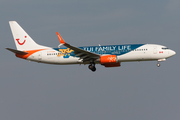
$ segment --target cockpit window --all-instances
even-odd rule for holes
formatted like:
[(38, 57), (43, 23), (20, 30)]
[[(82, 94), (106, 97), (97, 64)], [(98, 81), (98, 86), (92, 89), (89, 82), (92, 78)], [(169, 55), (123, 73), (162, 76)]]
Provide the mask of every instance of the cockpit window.
[(165, 47), (167, 48), (163, 47), (162, 49), (165, 50), (170, 48)]

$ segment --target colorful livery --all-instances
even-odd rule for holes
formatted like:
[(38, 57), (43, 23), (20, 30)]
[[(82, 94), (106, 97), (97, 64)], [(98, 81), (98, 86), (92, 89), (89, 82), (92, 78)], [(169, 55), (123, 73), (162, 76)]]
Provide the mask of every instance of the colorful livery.
[[(21, 27), (16, 21), (10, 21), (9, 23), (14, 39), (15, 44), (17, 49), (6, 48), (6, 49), (11, 51), (11, 52), (15, 53), (16, 56), (20, 58), (41, 63), (54, 64), (60, 65), (75, 64), (89, 64), (88, 68), (93, 71), (97, 71), (96, 70), (95, 64), (100, 64), (106, 67), (116, 67), (120, 66), (121, 62), (142, 61), (157, 61), (157, 66), (159, 67), (160, 66), (159, 62), (164, 61), (168, 58), (176, 54), (176, 52), (164, 46), (155, 44), (133, 44), (117, 45), (89, 46), (79, 47), (75, 47), (65, 42), (62, 38), (58, 32), (56, 32), (59, 40), (60, 44), (57, 48), (53, 48), (45, 46), (40, 45), (35, 42)], [(61, 46), (63, 45), (64, 47)]]

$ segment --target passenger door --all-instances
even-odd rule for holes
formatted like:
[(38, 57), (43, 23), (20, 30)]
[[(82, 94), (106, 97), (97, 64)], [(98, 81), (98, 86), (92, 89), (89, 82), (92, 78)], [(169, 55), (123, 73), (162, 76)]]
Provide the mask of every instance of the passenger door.
[(156, 54), (157, 54), (157, 46), (154, 46), (153, 53)]
[(41, 61), (42, 59), (42, 52), (39, 52), (38, 55), (38, 61)]

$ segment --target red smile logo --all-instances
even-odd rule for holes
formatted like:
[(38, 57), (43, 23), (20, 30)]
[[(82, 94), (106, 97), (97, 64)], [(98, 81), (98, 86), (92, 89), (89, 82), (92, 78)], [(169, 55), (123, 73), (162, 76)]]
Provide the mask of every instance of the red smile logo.
[[(21, 39), (17, 38), (19, 39), (16, 39), (19, 45), (23, 45), (26, 41), (25, 39), (21, 44), (19, 41)], [(24, 37), (27, 38), (27, 36)]]

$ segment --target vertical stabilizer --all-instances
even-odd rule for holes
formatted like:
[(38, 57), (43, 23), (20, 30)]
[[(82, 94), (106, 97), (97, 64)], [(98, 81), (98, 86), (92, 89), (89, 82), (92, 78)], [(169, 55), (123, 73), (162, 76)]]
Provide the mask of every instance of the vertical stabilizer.
[(19, 24), (15, 21), (9, 21), (10, 26), (13, 36), (17, 50), (31, 50), (38, 49), (42, 49), (49, 48), (44, 46), (39, 45), (27, 34)]

